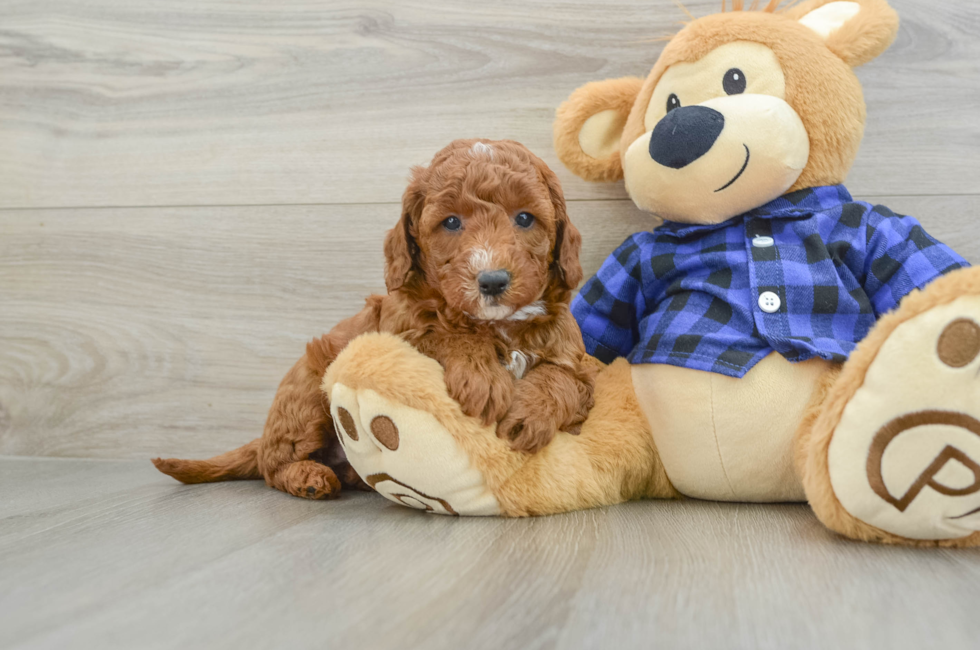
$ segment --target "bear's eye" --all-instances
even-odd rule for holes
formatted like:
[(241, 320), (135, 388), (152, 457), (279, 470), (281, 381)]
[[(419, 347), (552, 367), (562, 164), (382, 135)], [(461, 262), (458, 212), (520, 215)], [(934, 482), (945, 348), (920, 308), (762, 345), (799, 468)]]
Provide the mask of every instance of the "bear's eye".
[(681, 107), (680, 101), (676, 94), (672, 94), (668, 97), (667, 104), (667, 111), (668, 113), (673, 110)]
[(457, 231), (461, 229), (462, 225), (461, 219), (456, 216), (450, 216), (443, 221), (442, 225), (446, 230), (451, 231)]
[(723, 88), (728, 95), (742, 94), (746, 88), (746, 79), (744, 74), (739, 68), (734, 68), (727, 71), (723, 80)]
[(517, 226), (523, 229), (528, 229), (534, 224), (535, 218), (533, 214), (526, 212), (520, 212), (515, 218), (515, 222)]

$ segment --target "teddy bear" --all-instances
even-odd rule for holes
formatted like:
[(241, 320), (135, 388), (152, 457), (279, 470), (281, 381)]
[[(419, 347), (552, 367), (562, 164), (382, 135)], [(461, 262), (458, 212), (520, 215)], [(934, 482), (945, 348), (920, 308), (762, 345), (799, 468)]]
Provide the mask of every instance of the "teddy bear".
[[(824, 526), (854, 540), (921, 546), (971, 546), (980, 543), (980, 274), (913, 219), (852, 198), (843, 184), (863, 136), (866, 108), (854, 68), (882, 54), (897, 34), (898, 17), (885, 0), (809, 0), (782, 10), (776, 0), (761, 9), (733, 0), (731, 10), (693, 20), (670, 39), (647, 77), (599, 81), (580, 87), (558, 110), (554, 129), (557, 155), (572, 172), (590, 181), (620, 181), (638, 207), (664, 220), (661, 226), (632, 235), (584, 285), (572, 305), (597, 374), (593, 407), (577, 435), (562, 431), (538, 454), (514, 451), (488, 426), (465, 416), (446, 392), (441, 366), (393, 336), (372, 333), (354, 340), (329, 368), (322, 383), (336, 423), (347, 412), (337, 434), (352, 466), (367, 483), (391, 501), (441, 515), (542, 515), (648, 498), (688, 498), (756, 502), (807, 501)], [(381, 417), (386, 425), (383, 445), (371, 429)]]

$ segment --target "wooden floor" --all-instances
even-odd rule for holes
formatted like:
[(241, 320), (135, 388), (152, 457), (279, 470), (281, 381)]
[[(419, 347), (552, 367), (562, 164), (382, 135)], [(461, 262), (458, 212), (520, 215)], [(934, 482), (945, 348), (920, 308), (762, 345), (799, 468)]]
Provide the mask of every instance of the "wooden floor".
[[(677, 30), (686, 16), (673, 0), (277, 0), (90, 0), (7, 0), (0, 10), (0, 454), (138, 459), (156, 455), (209, 455), (241, 444), (260, 433), (275, 386), (309, 341), (357, 310), (368, 293), (382, 291), (382, 235), (397, 221), (407, 173), (454, 138), (478, 136), (520, 139), (552, 165), (563, 181), (571, 217), (584, 233), (583, 264), (588, 276), (627, 235), (656, 225), (627, 199), (621, 184), (588, 184), (565, 171), (551, 149), (554, 110), (578, 85), (607, 77), (646, 74), (663, 45), (657, 38)], [(853, 195), (917, 216), (932, 234), (953, 244), (967, 259), (980, 263), (980, 1), (893, 0), (904, 21), (896, 43), (881, 58), (858, 70), (867, 98), (869, 122), (863, 147), (848, 182)], [(696, 17), (718, 10), (718, 0), (684, 0)]]
[(808, 648), (976, 648), (980, 632), (980, 551), (922, 551), (866, 545), (834, 538), (803, 505), (766, 506), (688, 502), (645, 502), (532, 520), (448, 518), (398, 507), (373, 494), (348, 495), (331, 503), (309, 502), (273, 491), (256, 482), (181, 487), (156, 474), (149, 462), (9, 458), (0, 459), (0, 643), (5, 648), (99, 649), (116, 648), (392, 648), (744, 648), (748, 650)]
[[(684, 14), (672, 0), (92, 0), (8, 0), (0, 4), (0, 637), (0, 648), (263, 648), (880, 647), (979, 647), (979, 552), (917, 552), (847, 543), (827, 533), (804, 506), (642, 503), (533, 521), (441, 519), (394, 507), (373, 495), (349, 495), (335, 503), (307, 503), (250, 483), (184, 488), (153, 471), (150, 456), (207, 456), (258, 436), (276, 384), (309, 340), (356, 310), (366, 294), (383, 289), (381, 237), (395, 223), (408, 170), (457, 137), (515, 138), (530, 146), (560, 173), (572, 217), (584, 234), (583, 264), (589, 275), (628, 234), (655, 226), (616, 185), (592, 185), (573, 178), (557, 161), (550, 142), (553, 111), (578, 85), (607, 77), (645, 74)], [(904, 20), (897, 42), (882, 58), (859, 70), (870, 113), (865, 143), (848, 183), (853, 195), (919, 217), (929, 231), (980, 263), (980, 2), (892, 0)], [(718, 0), (684, 0), (696, 17), (717, 10)]]

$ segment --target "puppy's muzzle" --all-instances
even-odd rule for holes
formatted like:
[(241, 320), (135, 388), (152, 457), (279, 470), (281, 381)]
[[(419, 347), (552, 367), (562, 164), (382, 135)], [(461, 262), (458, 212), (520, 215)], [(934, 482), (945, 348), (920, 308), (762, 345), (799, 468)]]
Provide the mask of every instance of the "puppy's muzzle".
[(652, 159), (663, 166), (675, 169), (682, 169), (705, 155), (713, 146), (724, 129), (725, 123), (724, 116), (719, 111), (703, 106), (689, 106), (672, 110), (657, 124), (652, 133), (649, 145), (649, 151)]
[(487, 271), (480, 272), (477, 278), (480, 293), (486, 297), (496, 297), (505, 292), (510, 285), (511, 279), (511, 275), (507, 270), (499, 269), (501, 270)]

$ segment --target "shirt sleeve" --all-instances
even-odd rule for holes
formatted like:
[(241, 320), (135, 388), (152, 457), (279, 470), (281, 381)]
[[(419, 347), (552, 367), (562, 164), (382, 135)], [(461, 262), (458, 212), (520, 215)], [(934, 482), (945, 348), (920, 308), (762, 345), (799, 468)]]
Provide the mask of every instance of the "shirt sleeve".
[(640, 259), (640, 246), (634, 235), (609, 256), (595, 275), (587, 281), (572, 303), (572, 312), (580, 327), (587, 351), (604, 363), (609, 363), (617, 357), (628, 355), (638, 343), (639, 336), (637, 314), (643, 313), (645, 301), (641, 290)]
[(894, 309), (903, 298), (913, 290), (923, 288), (938, 277), (959, 268), (968, 267), (969, 263), (950, 248), (929, 235), (915, 218), (895, 214), (883, 206), (875, 206), (867, 213), (866, 222), (867, 254), (864, 271), (864, 289), (878, 317)]

